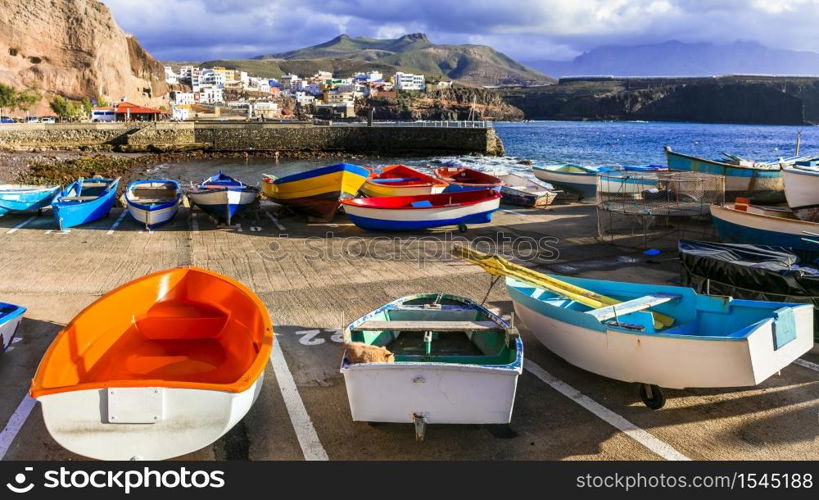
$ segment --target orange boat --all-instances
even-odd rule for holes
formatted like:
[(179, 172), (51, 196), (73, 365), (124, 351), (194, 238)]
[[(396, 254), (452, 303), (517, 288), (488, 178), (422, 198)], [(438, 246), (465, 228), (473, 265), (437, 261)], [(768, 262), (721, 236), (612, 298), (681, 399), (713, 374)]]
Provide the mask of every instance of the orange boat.
[(249, 411), (260, 391), (264, 370), (270, 356), (274, 335), (267, 309), (255, 294), (239, 282), (213, 272), (193, 267), (181, 267), (148, 275), (113, 290), (86, 308), (55, 338), (42, 359), (31, 386), (31, 396), (41, 401), (46, 427), (53, 438), (68, 450), (94, 459), (115, 460), (136, 459), (157, 460), (175, 457), (197, 450), (212, 443), (233, 427)]

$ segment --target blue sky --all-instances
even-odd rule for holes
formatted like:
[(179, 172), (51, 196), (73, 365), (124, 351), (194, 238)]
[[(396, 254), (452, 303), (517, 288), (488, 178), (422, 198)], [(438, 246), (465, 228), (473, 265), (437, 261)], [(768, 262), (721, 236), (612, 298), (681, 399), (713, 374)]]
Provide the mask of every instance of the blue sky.
[(322, 42), (346, 32), (352, 36), (391, 37), (411, 32), (426, 32), (435, 43), (475, 43), (488, 44), (518, 60), (569, 59), (596, 46), (610, 44), (626, 45), (659, 42), (673, 39), (689, 42), (729, 43), (737, 40), (756, 41), (770, 47), (818, 51), (819, 0), (286, 0), (101, 0), (111, 8), (118, 23), (127, 31), (134, 34), (155, 57), (164, 60), (201, 60), (232, 57), (247, 57), (297, 48)]

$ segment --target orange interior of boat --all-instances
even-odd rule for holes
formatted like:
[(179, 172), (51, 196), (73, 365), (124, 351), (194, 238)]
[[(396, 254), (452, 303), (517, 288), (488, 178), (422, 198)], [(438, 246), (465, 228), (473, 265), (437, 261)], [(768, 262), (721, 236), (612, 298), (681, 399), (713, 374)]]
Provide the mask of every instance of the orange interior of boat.
[(262, 373), (269, 358), (273, 342), (273, 333), (267, 309), (252, 292), (236, 281), (209, 271), (190, 267), (172, 269), (147, 276), (122, 286), (107, 294), (82, 311), (54, 340), (42, 360), (32, 383), (32, 397), (54, 393), (106, 387), (169, 387), (241, 392), (248, 389)]

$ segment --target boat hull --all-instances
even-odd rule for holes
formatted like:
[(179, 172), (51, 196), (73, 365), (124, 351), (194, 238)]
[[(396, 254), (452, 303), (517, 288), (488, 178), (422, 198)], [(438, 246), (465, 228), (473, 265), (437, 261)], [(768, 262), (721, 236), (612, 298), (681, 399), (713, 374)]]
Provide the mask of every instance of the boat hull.
[[(803, 238), (815, 239), (804, 232), (819, 233), (819, 223), (815, 223), (781, 216), (765, 215), (761, 210), (757, 212), (737, 210), (730, 205), (724, 206), (712, 205), (710, 209), (713, 223), (720, 240), (732, 243), (748, 243), (762, 245), (774, 244), (812, 253), (819, 250), (819, 245), (807, 241)], [(755, 210), (752, 206), (748, 210)]]
[(0, 353), (4, 352), (11, 344), (15, 335), (17, 329), (23, 317), (23, 315), (26, 309), (18, 306), (17, 310), (1, 318), (0, 319)]
[(355, 197), (368, 177), (370, 172), (363, 167), (352, 165), (337, 165), (329, 167), (325, 167), (277, 179), (266, 177), (262, 185), (262, 191), (265, 196), (275, 202), (291, 207), (301, 213), (324, 220), (331, 220), (335, 215), (342, 200)]
[(258, 194), (255, 190), (245, 189), (215, 189), (211, 190), (205, 190), (198, 192), (191, 192), (187, 194), (191, 201), (209, 215), (220, 221), (231, 224), (233, 217), (241, 213), (254, 203), (258, 199)]
[(50, 205), (53, 199), (60, 190), (59, 186), (54, 186), (41, 189), (29, 190), (31, 189), (21, 189), (23, 186), (16, 187), (12, 186), (0, 187), (0, 216), (10, 213), (33, 211), (38, 211)]
[(813, 221), (819, 220), (819, 171), (795, 168), (785, 168), (782, 172), (785, 194), (788, 205), (797, 217), (804, 220)]
[(443, 192), (447, 186), (430, 184), (426, 185), (406, 186), (391, 186), (372, 182), (368, 180), (361, 188), (361, 191), (364, 195), (372, 197), (399, 196), (413, 196), (431, 194), (438, 194)]
[[(247, 390), (237, 393), (195, 389), (165, 388), (141, 388), (158, 391), (161, 402), (155, 423), (112, 423), (111, 402), (109, 391), (119, 392), (130, 388), (91, 389), (53, 394), (39, 397), (46, 426), (50, 434), (61, 446), (79, 455), (100, 460), (163, 460), (191, 453), (216, 441), (240, 421), (252, 406), (261, 391), (263, 374)], [(135, 395), (134, 400), (139, 402), (139, 396)]]
[(738, 197), (746, 197), (757, 203), (780, 203), (785, 201), (784, 185), (780, 169), (764, 169), (732, 165), (681, 154), (666, 149), (666, 156), (669, 169), (674, 170), (701, 172), (707, 174), (725, 176), (725, 192), (726, 200), (732, 201)]
[(593, 173), (572, 173), (552, 171), (547, 169), (534, 169), (534, 175), (539, 179), (560, 188), (574, 193), (580, 196), (580, 201), (587, 203), (596, 203), (597, 199), (597, 188), (598, 186), (597, 175)]
[(656, 174), (648, 173), (633, 174), (621, 173), (604, 173), (599, 176), (598, 192), (609, 195), (616, 196), (637, 197), (641, 196), (644, 191), (648, 189), (656, 188), (658, 184), (658, 179)]
[(552, 204), (558, 193), (557, 192), (549, 191), (542, 193), (532, 193), (511, 188), (505, 186), (501, 188), (502, 203), (532, 208), (540, 208), (548, 206)]
[(116, 200), (116, 192), (118, 184), (118, 179), (104, 193), (95, 199), (78, 203), (62, 201), (58, 198), (52, 205), (53, 214), (61, 230), (86, 224), (103, 218), (108, 216)]
[(155, 208), (149, 209), (141, 208), (134, 204), (128, 202), (128, 213), (136, 222), (149, 228), (154, 228), (169, 222), (175, 217), (178, 212), (179, 207), (179, 203), (177, 202), (171, 206), (162, 208)]
[(642, 335), (609, 329), (595, 330), (572, 323), (566, 316), (574, 312), (548, 305), (519, 292), (514, 286), (507, 286), (517, 316), (544, 346), (571, 364), (596, 374), (622, 381), (656, 385), (668, 388), (721, 388), (753, 386), (762, 382), (788, 365), (813, 347), (813, 313), (811, 305), (800, 305), (792, 308), (796, 325), (800, 325), (793, 340), (775, 350), (772, 340), (775, 334), (774, 320), (768, 319), (753, 325), (754, 331), (744, 338), (726, 340), (687, 336)]
[(341, 370), (344, 377), (353, 421), (364, 421), (400, 423), (412, 423), (415, 415), (422, 416), (428, 424), (504, 424), (510, 422), (515, 398), (519, 369), (435, 363), (377, 363), (373, 364), (342, 365)]
[(453, 225), (491, 223), (492, 213), (498, 209), (500, 204), (500, 198), (495, 198), (475, 204), (449, 207), (436, 207), (421, 209), (397, 210), (345, 205), (345, 213), (355, 225), (363, 229), (373, 231), (396, 231), (419, 230)]

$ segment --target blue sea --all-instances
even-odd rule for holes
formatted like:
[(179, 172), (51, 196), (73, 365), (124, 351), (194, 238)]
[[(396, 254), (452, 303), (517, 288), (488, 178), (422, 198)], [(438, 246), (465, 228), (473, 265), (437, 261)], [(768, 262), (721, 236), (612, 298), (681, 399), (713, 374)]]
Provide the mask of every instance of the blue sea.
[[(800, 155), (819, 155), (819, 127), (811, 127), (649, 122), (581, 122), (538, 121), (518, 123), (495, 123), (495, 129), (505, 145), (506, 156), (501, 158), (478, 156), (428, 156), (409, 158), (392, 158), (386, 157), (355, 159), (349, 161), (368, 165), (389, 164), (399, 162), (423, 168), (442, 163), (460, 164), (483, 170), (505, 170), (529, 174), (532, 167), (519, 162), (526, 159), (534, 164), (573, 163), (588, 165), (632, 165), (665, 164), (664, 145), (668, 145), (676, 151), (709, 158), (719, 158), (724, 151), (757, 161), (771, 161), (783, 157), (794, 156), (797, 133), (802, 132)], [(220, 169), (251, 184), (259, 182), (264, 172), (280, 176), (339, 161), (338, 159), (293, 160), (251, 159), (247, 162), (235, 159), (217, 160), (197, 160), (192, 162), (164, 165), (151, 169), (156, 174), (188, 181), (198, 181)]]

